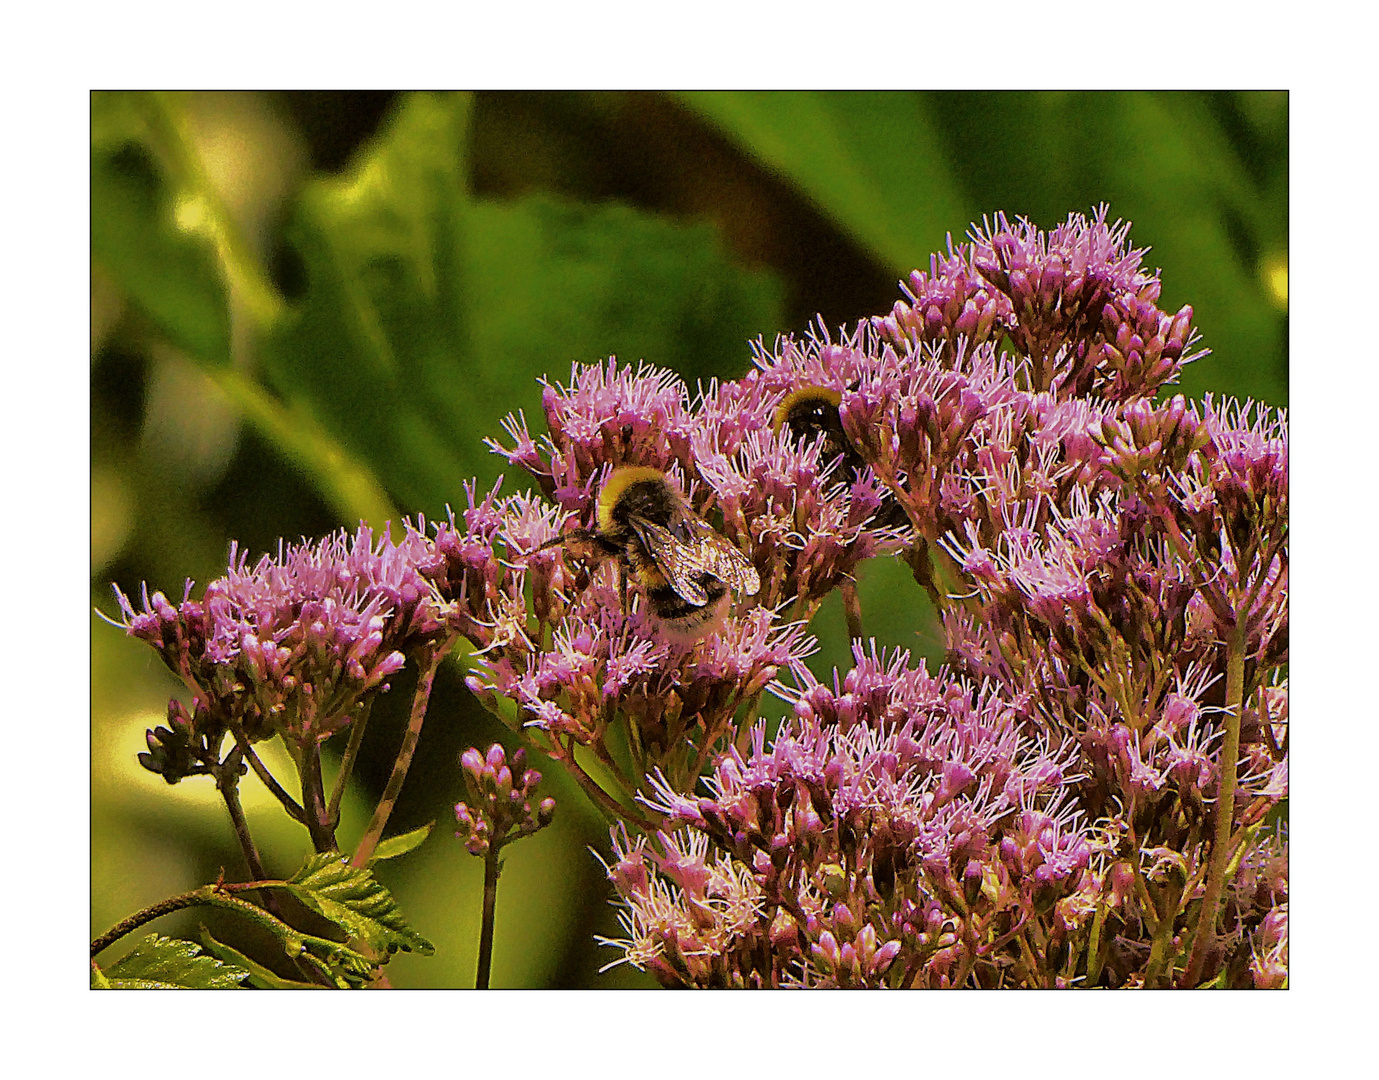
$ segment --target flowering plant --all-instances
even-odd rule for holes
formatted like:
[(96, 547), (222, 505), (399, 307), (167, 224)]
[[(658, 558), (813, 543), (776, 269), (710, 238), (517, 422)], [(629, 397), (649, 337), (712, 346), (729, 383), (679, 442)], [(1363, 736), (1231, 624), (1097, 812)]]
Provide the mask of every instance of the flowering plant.
[[(377, 982), (392, 951), (429, 949), (368, 870), (426, 837), (382, 838), (420, 736), (438, 664), (461, 655), (468, 687), (524, 747), (463, 754), (469, 799), (456, 808), (459, 838), (486, 866), (479, 985), (487, 985), (501, 848), (548, 825), (555, 811), (526, 755), (549, 757), (610, 820), (606, 872), (618, 895), (625, 935), (606, 942), (625, 961), (674, 986), (1281, 986), (1287, 979), (1287, 424), (1282, 410), (1163, 393), (1199, 351), (1191, 308), (1161, 311), (1159, 278), (1103, 209), (1047, 231), (997, 215), (912, 276), (893, 311), (833, 335), (825, 327), (758, 346), (751, 371), (693, 394), (672, 372), (606, 360), (544, 384), (542, 435), (517, 411), (490, 447), (533, 479), (535, 491), (467, 490), (467, 509), (438, 523), (406, 520), (402, 537), (336, 534), (253, 564), (232, 548), (228, 574), (177, 604), (145, 590), (139, 609), (117, 590), (125, 630), (155, 648), (192, 697), (169, 703), (168, 726), (151, 730), (142, 763), (171, 783), (205, 773), (222, 793), (254, 880), (176, 898), (248, 912), (276, 935), (306, 980), (335, 986)], [(625, 467), (653, 470), (687, 515), (750, 561), (760, 588), (688, 635), (648, 601), (657, 558), (595, 557), (575, 539), (607, 533), (606, 484)], [(937, 670), (869, 640), (854, 573), (864, 560), (898, 557), (943, 619), (947, 660)], [(407, 666), (418, 673), (410, 722), (373, 818), (346, 861), (338, 845), (339, 808), (372, 703)], [(235, 791), (251, 768), (309, 834), (317, 854), (289, 881), (266, 880)], [(849, 670), (816, 674), (811, 626), (834, 590), (843, 594), (853, 654)], [(218, 979), (280, 984), (208, 939)], [(299, 796), (289, 792), (253, 748), (278, 738), (297, 769)], [(284, 891), (336, 927), (335, 938), (307, 936), (278, 898)], [(320, 745), (337, 735), (349, 740), (327, 797)], [(92, 944), (95, 953), (164, 910), (147, 909)], [(759, 713), (766, 692), (789, 708), (775, 731)], [(803, 392), (819, 425), (793, 423)], [(258, 889), (261, 908), (234, 894)]]

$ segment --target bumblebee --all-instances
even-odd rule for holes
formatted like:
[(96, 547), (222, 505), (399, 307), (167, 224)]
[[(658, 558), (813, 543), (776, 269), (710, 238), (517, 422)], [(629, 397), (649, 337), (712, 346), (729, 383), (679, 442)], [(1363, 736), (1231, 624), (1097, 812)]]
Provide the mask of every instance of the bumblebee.
[[(805, 385), (793, 391), (782, 400), (775, 413), (772, 426), (776, 432), (786, 427), (796, 441), (821, 440), (819, 460), (822, 466), (836, 459), (841, 459), (840, 466), (846, 480), (854, 480), (866, 469), (866, 463), (847, 436), (840, 417), (841, 392), (823, 386)], [(891, 493), (887, 492), (874, 518), (875, 525), (894, 528), (908, 525), (907, 515)]]
[(854, 474), (862, 470), (864, 463), (848, 439), (843, 428), (839, 411), (841, 392), (820, 386), (808, 385), (795, 390), (783, 399), (776, 411), (772, 426), (777, 432), (784, 426), (797, 441), (821, 439), (820, 461), (825, 464), (835, 458), (842, 457), (844, 467)]
[(561, 538), (567, 546), (600, 558), (617, 557), (629, 576), (636, 581), (654, 615), (677, 630), (697, 630), (721, 614), (730, 588), (749, 596), (757, 593), (760, 585), (758, 573), (746, 556), (698, 515), (658, 469), (625, 466), (615, 469), (603, 484), (597, 501), (597, 531), (578, 529)]

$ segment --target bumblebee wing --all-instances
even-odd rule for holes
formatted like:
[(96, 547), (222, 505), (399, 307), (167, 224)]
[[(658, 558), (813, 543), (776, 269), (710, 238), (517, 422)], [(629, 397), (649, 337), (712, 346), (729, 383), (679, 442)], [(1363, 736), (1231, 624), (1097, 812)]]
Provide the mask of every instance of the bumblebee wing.
[(712, 568), (704, 565), (696, 544), (686, 544), (677, 540), (667, 528), (636, 515), (629, 515), (628, 521), (675, 592), (690, 604), (701, 607), (708, 603), (708, 596), (704, 589), (695, 579), (697, 574), (707, 571), (713, 573)]
[(692, 547), (696, 552), (696, 557), (702, 569), (714, 575), (730, 588), (749, 596), (757, 594), (760, 586), (759, 577), (751, 561), (730, 541), (702, 519), (696, 516), (687, 515), (685, 523), (693, 539)]

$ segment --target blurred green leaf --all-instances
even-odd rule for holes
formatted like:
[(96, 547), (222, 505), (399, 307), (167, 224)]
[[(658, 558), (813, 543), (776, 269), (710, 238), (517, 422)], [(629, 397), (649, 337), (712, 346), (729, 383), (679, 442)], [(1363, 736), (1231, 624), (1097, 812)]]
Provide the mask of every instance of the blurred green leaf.
[(150, 934), (132, 951), (105, 969), (103, 974), (110, 987), (116, 989), (216, 989), (237, 988), (250, 974), (247, 970), (205, 954), (196, 943)]
[(703, 91), (680, 94), (681, 100), (716, 124), (748, 153), (789, 181), (898, 275), (927, 263), (929, 253), (943, 248), (946, 233), (962, 234), (972, 212), (948, 162), (948, 149), (929, 116), (926, 101), (918, 94), (890, 92), (823, 92)]
[(339, 853), (327, 852), (312, 856), (285, 885), (299, 899), (321, 915), (380, 952), (413, 951), (429, 956), (434, 950), (433, 946), (405, 922), (389, 892), (373, 876), (369, 870), (350, 866)]
[(373, 862), (395, 858), (416, 849), (427, 839), (436, 822), (432, 821), (414, 830), (381, 841), (377, 846), (369, 861)]
[(264, 344), (265, 376), (293, 412), (306, 415), (344, 442), (347, 452), (372, 466), (392, 491), (414, 504), (417, 490), (458, 491), (459, 461), (442, 435), (457, 422), (448, 395), (438, 398), (425, 386), (427, 374), (439, 368), (457, 368), (464, 351), (456, 243), (465, 196), (461, 150), (470, 101), (466, 95), (408, 97), (382, 134), (343, 176), (317, 178), (303, 192), (288, 232), (305, 267), (307, 289), (304, 301), (283, 320)]
[(1258, 262), (1265, 245), (1278, 242), (1265, 225), (1263, 198), (1247, 177), (1218, 124), (1190, 99), (1168, 101), (1153, 94), (1116, 95), (1116, 105), (1101, 131), (1117, 152), (1108, 157), (1107, 189), (1116, 213), (1135, 219), (1132, 237), (1138, 245), (1153, 245), (1148, 264), (1165, 268), (1165, 307), (1191, 304), (1205, 344), (1214, 355), (1186, 369), (1180, 384), (1191, 397), (1216, 387), (1283, 405), (1287, 400), (1286, 322), (1269, 300)]
[(254, 380), (233, 369), (219, 369), (210, 372), (211, 378), (247, 421), (252, 424), (273, 443), (281, 454), (315, 482), (323, 498), (350, 525), (363, 520), (380, 533), (388, 521), (396, 521), (400, 516), (370, 467), (347, 452), (315, 418), (307, 403), (299, 402), (291, 406), (284, 405)]
[(684, 227), (624, 207), (576, 207), (540, 197), (513, 203), (471, 202), (466, 189), (462, 147), (469, 106), (466, 96), (409, 95), (384, 131), (343, 177), (316, 181), (305, 191), (290, 231), (304, 263), (307, 285), (304, 302), (265, 345), (266, 376), (284, 399), (339, 436), (351, 453), (370, 464), (405, 508), (436, 515), (472, 474), (490, 482), (499, 468), (481, 443), (507, 412), (538, 404), (537, 377), (567, 378), (570, 361), (592, 362), (613, 354), (675, 368), (688, 376), (741, 373), (749, 361), (748, 339), (777, 330), (783, 290), (774, 278), (734, 267), (708, 226)]
[(198, 229), (196, 207), (177, 191), (147, 117), (149, 95), (121, 92), (92, 93), (91, 196), (91, 254), (129, 299), (139, 306), (171, 341), (206, 363), (228, 363), (230, 348), (230, 321), (225, 287), (214, 245), (205, 232)]

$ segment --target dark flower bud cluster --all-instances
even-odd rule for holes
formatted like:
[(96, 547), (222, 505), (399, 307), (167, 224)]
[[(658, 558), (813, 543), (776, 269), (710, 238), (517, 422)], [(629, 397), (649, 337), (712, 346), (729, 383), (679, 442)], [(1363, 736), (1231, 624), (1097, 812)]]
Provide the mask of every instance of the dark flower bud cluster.
[(195, 720), (178, 698), (171, 698), (167, 707), (168, 726), (150, 729), (146, 733), (147, 752), (138, 753), (138, 761), (146, 769), (162, 776), (170, 786), (189, 776), (210, 774), (219, 761), (218, 752), (219, 739), (211, 740), (215, 727), (204, 714)]
[(484, 755), (473, 747), (465, 751), (461, 760), (468, 801), (458, 803), (455, 808), (458, 829), (456, 835), (471, 854), (483, 857), (513, 841), (531, 835), (550, 824), (554, 816), (556, 801), (548, 797), (533, 806), (542, 774), (526, 767), (527, 752), (520, 748), (509, 757), (501, 744), (493, 744)]

